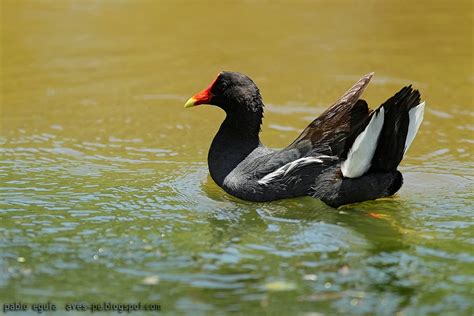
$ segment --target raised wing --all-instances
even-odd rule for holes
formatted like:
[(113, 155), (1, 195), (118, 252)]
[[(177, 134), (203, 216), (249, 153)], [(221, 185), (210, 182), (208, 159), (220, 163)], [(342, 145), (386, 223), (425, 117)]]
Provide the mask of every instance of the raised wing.
[(310, 144), (314, 151), (328, 155), (335, 155), (344, 158), (356, 135), (368, 124), (370, 111), (366, 102), (359, 99), (373, 75), (373, 73), (369, 73), (363, 77), (351, 88), (333, 105), (312, 122), (306, 128), (293, 143), (286, 148), (297, 148), (304, 144)]
[(344, 158), (358, 133), (368, 124), (370, 112), (366, 102), (358, 99), (374, 74), (370, 73), (363, 77), (351, 88), (333, 105), (311, 123), (292, 144), (281, 150), (255, 160), (253, 166), (246, 165), (256, 177), (260, 185), (271, 185), (277, 183), (284, 185), (310, 185), (317, 174), (335, 162)]

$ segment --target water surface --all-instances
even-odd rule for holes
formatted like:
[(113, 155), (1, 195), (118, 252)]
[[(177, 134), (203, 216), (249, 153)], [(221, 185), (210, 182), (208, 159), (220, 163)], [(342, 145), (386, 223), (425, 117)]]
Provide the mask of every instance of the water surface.
[[(14, 1), (1, 1), (1, 73), (0, 302), (48, 302), (160, 302), (163, 313), (208, 314), (219, 313), (329, 315), (338, 314), (469, 315), (473, 312), (474, 258), (472, 147), (474, 142), (473, 131), (472, 4), (468, 1), (371, 1), (363, 2), (290, 1), (273, 4), (257, 1), (215, 3), (160, 1)], [(208, 147), (224, 115), (217, 108), (205, 107), (183, 110), (186, 99), (207, 86), (221, 69), (248, 73), (261, 88), (266, 107), (262, 138), (266, 146), (284, 147), (311, 121), (366, 72), (377, 72), (363, 98), (375, 107), (408, 83), (420, 90), (427, 103), (424, 124), (400, 168), (405, 177), (405, 185), (395, 197), (332, 209), (309, 197), (268, 203), (248, 203), (225, 194), (208, 176), (206, 159)]]

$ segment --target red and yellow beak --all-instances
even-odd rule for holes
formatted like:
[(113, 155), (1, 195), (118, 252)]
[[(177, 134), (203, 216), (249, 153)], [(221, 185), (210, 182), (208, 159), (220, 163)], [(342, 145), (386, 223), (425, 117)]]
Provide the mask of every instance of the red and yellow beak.
[(209, 87), (193, 96), (185, 103), (184, 107), (187, 108), (193, 107), (202, 104), (210, 104), (213, 95), (211, 92), (212, 87), (214, 84), (216, 80), (214, 80), (209, 86)]

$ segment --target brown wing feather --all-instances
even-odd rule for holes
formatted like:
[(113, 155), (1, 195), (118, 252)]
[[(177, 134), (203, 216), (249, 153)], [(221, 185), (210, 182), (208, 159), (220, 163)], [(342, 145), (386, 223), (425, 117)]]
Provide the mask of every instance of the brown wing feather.
[(358, 100), (365, 89), (374, 73), (369, 73), (363, 77), (352, 87), (333, 105), (312, 122), (289, 147), (300, 147), (301, 143), (307, 143), (310, 141), (315, 151), (326, 154), (335, 155), (342, 157), (346, 155), (349, 148), (358, 133), (367, 125), (370, 112), (367, 103), (363, 100)]

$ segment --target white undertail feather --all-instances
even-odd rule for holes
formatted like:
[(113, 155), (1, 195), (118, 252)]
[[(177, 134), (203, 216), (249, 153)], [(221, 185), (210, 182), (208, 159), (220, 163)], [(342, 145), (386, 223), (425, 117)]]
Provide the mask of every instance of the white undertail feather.
[(409, 125), (404, 148), (404, 154), (406, 153), (414, 139), (420, 126), (423, 119), (424, 112), (425, 102), (423, 102), (409, 110)]
[(358, 135), (348, 153), (347, 158), (341, 165), (341, 170), (344, 177), (351, 178), (356, 178), (361, 176), (368, 171), (371, 165), (371, 162), (376, 149), (378, 140), (384, 123), (384, 109), (383, 107), (374, 113), (367, 127)]

